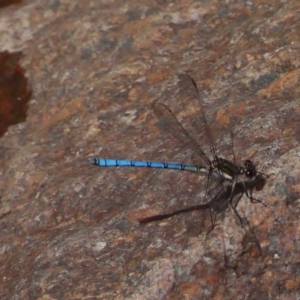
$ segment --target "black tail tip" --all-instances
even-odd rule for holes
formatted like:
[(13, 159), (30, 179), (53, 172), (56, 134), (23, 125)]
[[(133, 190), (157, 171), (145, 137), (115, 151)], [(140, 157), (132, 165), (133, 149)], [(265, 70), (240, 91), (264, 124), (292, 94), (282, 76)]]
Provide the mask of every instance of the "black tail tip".
[(96, 159), (94, 158), (88, 158), (88, 160), (91, 164), (95, 165), (96, 163)]

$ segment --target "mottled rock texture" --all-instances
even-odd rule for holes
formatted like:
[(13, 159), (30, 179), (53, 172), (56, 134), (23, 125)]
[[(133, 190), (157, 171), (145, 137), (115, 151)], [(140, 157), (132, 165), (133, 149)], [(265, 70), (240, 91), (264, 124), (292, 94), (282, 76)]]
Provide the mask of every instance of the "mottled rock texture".
[[(44, 1), (32, 0), (0, 10), (1, 51), (23, 51), (22, 65), (27, 71), (33, 93), (26, 122), (11, 127), (0, 140), (0, 299), (280, 299), (296, 299), (300, 297), (300, 240), (299, 235), (300, 151), (300, 110), (299, 106), (300, 84), (300, 0), (206, 1), (132, 1), (128, 0)], [(268, 206), (252, 203), (244, 196), (237, 209), (248, 225), (242, 229), (233, 211), (229, 209), (217, 217), (217, 226), (208, 236), (202, 228), (210, 225), (200, 212), (184, 214), (165, 221), (141, 226), (137, 219), (199, 203), (203, 178), (194, 174), (163, 170), (98, 168), (89, 164), (87, 158), (92, 156), (160, 160), (189, 163), (191, 153), (159, 129), (151, 108), (152, 102), (163, 97), (176, 104), (175, 78), (179, 72), (186, 72), (195, 78), (204, 95), (208, 120), (221, 153), (232, 160), (230, 132), (234, 135), (234, 153), (237, 161), (252, 159), (259, 170), (271, 176), (262, 190), (253, 193)]]

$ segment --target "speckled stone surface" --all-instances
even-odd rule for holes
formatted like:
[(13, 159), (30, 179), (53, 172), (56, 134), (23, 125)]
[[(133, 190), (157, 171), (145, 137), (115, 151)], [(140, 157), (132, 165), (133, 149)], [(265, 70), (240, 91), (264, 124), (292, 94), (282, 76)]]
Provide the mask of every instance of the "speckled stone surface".
[[(300, 67), (300, 4), (299, 0), (213, 1), (120, 1), (24, 1), (21, 6), (13, 6), (0, 11), (1, 50), (24, 51), (23, 66), (28, 72), (33, 91), (26, 122), (12, 127), (0, 140), (0, 261), (0, 299), (296, 299), (300, 297), (300, 265), (299, 212), (300, 176), (299, 144), (300, 130), (299, 86)], [(142, 169), (98, 168), (89, 164), (87, 158), (91, 156), (190, 162), (190, 152), (181, 150), (180, 145), (161, 131), (151, 110), (152, 102), (163, 97), (175, 102), (177, 95), (172, 88), (179, 72), (188, 72), (204, 90), (207, 115), (220, 151), (231, 159), (233, 154), (226, 147), (230, 141), (223, 133), (234, 131), (234, 152), (237, 159), (252, 159), (260, 171), (271, 175), (263, 190), (254, 194), (268, 205), (252, 204), (244, 197), (238, 207), (239, 212), (247, 221), (247, 227), (241, 228), (233, 211), (229, 209), (217, 218), (218, 226), (208, 235), (200, 230), (201, 214), (197, 212), (177, 216), (166, 221), (142, 226), (137, 222), (138, 218), (198, 203), (200, 176), (182, 172)]]

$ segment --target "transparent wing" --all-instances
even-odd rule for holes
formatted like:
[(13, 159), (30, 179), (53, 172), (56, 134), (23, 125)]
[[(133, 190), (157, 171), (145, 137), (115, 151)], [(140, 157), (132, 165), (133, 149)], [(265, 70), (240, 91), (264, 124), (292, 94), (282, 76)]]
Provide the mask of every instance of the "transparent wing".
[[(197, 87), (196, 83), (189, 75), (185, 74), (178, 74), (178, 84), (180, 96), (179, 100), (184, 110), (188, 110), (190, 106), (195, 116), (191, 121), (190, 131), (194, 133), (195, 136), (199, 135), (199, 131), (202, 131), (204, 133), (204, 137), (203, 141), (209, 149), (211, 155), (214, 160), (216, 158), (215, 145), (212, 134), (208, 125), (205, 115), (204, 110), (204, 106), (202, 94)], [(199, 143), (197, 147), (200, 147)]]
[[(195, 82), (189, 75), (183, 74), (178, 74), (178, 89), (174, 92), (169, 90), (165, 97), (167, 104), (160, 101), (154, 102), (153, 109), (161, 127), (169, 132), (182, 143), (194, 151), (193, 161), (195, 161), (197, 165), (201, 165), (203, 162), (209, 166), (211, 161), (216, 159), (216, 153), (214, 141), (204, 113), (204, 105), (201, 94), (199, 91)], [(172, 110), (167, 106), (171, 104)]]
[(199, 154), (207, 165), (210, 165), (210, 160), (197, 142), (194, 137), (192, 137), (176, 118), (174, 114), (168, 106), (164, 104), (156, 101), (153, 105), (153, 110), (162, 128), (170, 133), (181, 142), (185, 144), (188, 142), (190, 147)]

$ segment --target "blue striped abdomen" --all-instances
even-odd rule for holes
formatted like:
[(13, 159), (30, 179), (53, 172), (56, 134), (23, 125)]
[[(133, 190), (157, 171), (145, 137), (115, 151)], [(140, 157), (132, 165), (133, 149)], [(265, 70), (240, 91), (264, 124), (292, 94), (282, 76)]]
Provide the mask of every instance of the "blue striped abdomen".
[(202, 167), (187, 165), (171, 163), (158, 162), (146, 161), (126, 160), (120, 159), (98, 158), (89, 158), (89, 162), (95, 165), (109, 167), (118, 167), (116, 166), (125, 167), (140, 167), (157, 168), (170, 169), (187, 171), (203, 173), (207, 173), (207, 169), (204, 167)]

